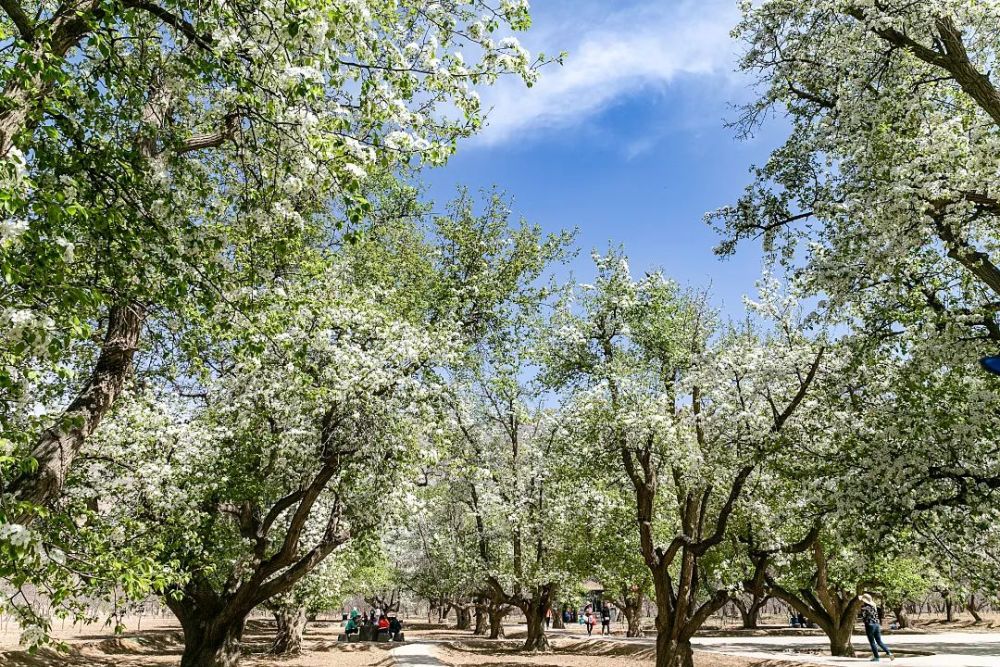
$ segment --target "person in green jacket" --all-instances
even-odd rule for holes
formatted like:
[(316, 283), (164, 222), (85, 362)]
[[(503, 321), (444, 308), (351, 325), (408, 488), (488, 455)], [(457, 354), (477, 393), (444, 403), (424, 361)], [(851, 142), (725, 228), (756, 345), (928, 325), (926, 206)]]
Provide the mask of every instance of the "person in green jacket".
[(358, 623), (359, 612), (357, 607), (353, 607), (350, 613), (349, 619), (345, 626), (345, 632), (347, 635), (360, 633), (360, 629)]

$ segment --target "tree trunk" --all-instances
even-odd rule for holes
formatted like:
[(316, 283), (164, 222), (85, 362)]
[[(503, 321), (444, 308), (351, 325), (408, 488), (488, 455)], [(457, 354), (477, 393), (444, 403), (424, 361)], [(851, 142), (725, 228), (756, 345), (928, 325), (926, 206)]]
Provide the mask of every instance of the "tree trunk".
[(567, 608), (566, 603), (560, 606), (559, 610), (553, 610), (553, 614), (552, 625), (553, 629), (565, 629), (564, 615)]
[(970, 595), (966, 608), (974, 618), (974, 623), (978, 625), (984, 621), (979, 613), (976, 603), (975, 595), (974, 593)]
[(854, 657), (855, 653), (851, 639), (854, 625), (852, 618), (852, 622), (843, 623), (835, 627), (827, 633), (830, 645), (831, 655), (837, 657)]
[(637, 608), (633, 608), (626, 606), (621, 609), (627, 621), (627, 626), (626, 637), (643, 637), (644, 635), (642, 628), (642, 613), (641, 606)]
[(488, 614), (490, 625), (490, 630), (489, 639), (503, 639), (505, 635), (502, 622), (507, 613), (501, 605), (491, 605)]
[(527, 628), (527, 637), (522, 649), (525, 651), (550, 651), (551, 647), (544, 631), (544, 624), (545, 610), (548, 604), (538, 604), (532, 599), (532, 603), (525, 606), (523, 610), (526, 616)]
[(277, 630), (276, 638), (270, 653), (278, 655), (294, 655), (301, 652), (303, 635), (307, 620), (305, 606), (282, 607), (274, 612)]
[(909, 628), (911, 623), (910, 620), (909, 615), (906, 610), (905, 605), (902, 604), (892, 609), (892, 610), (896, 619), (899, 629), (904, 629)]
[(690, 642), (674, 640), (665, 632), (657, 633), (655, 667), (694, 667), (693, 652)]
[(473, 634), (477, 636), (488, 634), (488, 616), (486, 610), (480, 605), (476, 605), (475, 610), (475, 622)]
[(760, 611), (766, 602), (767, 598), (759, 599), (755, 597), (748, 605), (744, 600), (737, 598), (733, 598), (733, 604), (737, 609), (741, 618), (742, 628), (751, 630), (758, 629)]
[(227, 623), (217, 620), (210, 620), (196, 617), (182, 621), (184, 632), (184, 648), (179, 667), (236, 667), (240, 661), (241, 653), (240, 644), (244, 627), (245, 619)]
[(755, 605), (751, 605), (746, 611), (740, 610), (743, 629), (749, 629), (753, 630), (758, 629), (760, 608)]
[[(72, 401), (56, 423), (43, 433), (29, 455), (38, 463), (35, 472), (26, 472), (14, 479), (5, 491), (12, 494), (19, 500), (35, 506), (48, 504), (59, 495), (74, 459), (86, 440), (98, 426), (105, 415), (112, 407), (132, 371), (132, 362), (145, 319), (144, 309), (137, 304), (124, 304), (110, 307), (106, 333), (93, 373), (78, 396)], [(14, 518), (21, 523), (30, 521), (31, 516), (22, 512)]]
[[(853, 657), (855, 652), (850, 641), (860, 603), (855, 595), (833, 590), (824, 585), (821, 597), (804, 588), (798, 596), (771, 581), (769, 585), (771, 594), (782, 601), (820, 627), (828, 637), (832, 656)], [(825, 600), (825, 605), (820, 601)]]
[(467, 607), (455, 607), (456, 613), (456, 630), (469, 630), (472, 626), (472, 615), (470, 609)]
[(946, 617), (946, 622), (950, 623), (954, 621), (954, 607), (952, 599), (950, 594), (946, 593), (944, 596), (944, 602)]

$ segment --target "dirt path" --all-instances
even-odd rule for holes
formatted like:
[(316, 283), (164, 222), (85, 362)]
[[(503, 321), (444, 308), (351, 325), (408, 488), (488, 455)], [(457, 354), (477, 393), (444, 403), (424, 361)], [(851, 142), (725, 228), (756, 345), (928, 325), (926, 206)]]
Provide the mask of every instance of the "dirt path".
[[(895, 634), (887, 633), (884, 637), (886, 642), (897, 655), (892, 667), (1000, 667), (1000, 632), (944, 632)], [(794, 660), (801, 663), (823, 665), (856, 665), (871, 658), (867, 640), (864, 635), (855, 635), (852, 639), (857, 658), (835, 658), (825, 654), (828, 646), (823, 636), (729, 636), (695, 637), (692, 642), (697, 650), (760, 660)], [(650, 637), (635, 639), (614, 636), (597, 640), (653, 647), (655, 641)]]
[(424, 643), (412, 643), (392, 649), (390, 653), (395, 661), (395, 664), (403, 667), (430, 666), (446, 667), (446, 665), (435, 657), (435, 650), (431, 645)]

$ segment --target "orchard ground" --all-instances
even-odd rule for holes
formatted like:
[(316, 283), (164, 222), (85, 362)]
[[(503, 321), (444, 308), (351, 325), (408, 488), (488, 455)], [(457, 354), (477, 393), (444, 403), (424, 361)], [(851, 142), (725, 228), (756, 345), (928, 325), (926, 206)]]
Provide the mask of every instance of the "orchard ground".
[[(588, 667), (613, 663), (617, 667), (651, 667), (654, 663), (653, 638), (626, 639), (620, 626), (610, 638), (588, 637), (579, 625), (549, 632), (554, 651), (546, 654), (525, 654), (518, 652), (524, 625), (507, 624), (507, 640), (493, 641), (473, 638), (470, 633), (414, 620), (408, 623), (407, 645), (423, 645), (406, 651), (414, 656), (393, 655), (399, 644), (337, 643), (340, 622), (320, 620), (308, 626), (303, 653), (295, 658), (277, 658), (266, 654), (273, 637), (273, 624), (264, 617), (250, 620), (246, 633), (244, 667), (387, 667), (410, 664), (437, 664), (428, 658), (436, 658), (441, 665), (495, 667)], [(136, 667), (177, 665), (182, 647), (179, 626), (170, 619), (126, 618), (126, 631), (117, 637), (104, 625), (56, 627), (56, 637), (69, 647), (64, 654), (46, 650), (32, 655), (16, 650), (17, 635), (12, 626), (0, 625), (0, 666), (9, 667)], [(858, 658), (832, 658), (827, 655), (825, 637), (813, 631), (799, 632), (773, 625), (756, 632), (736, 631), (731, 628), (709, 628), (696, 639), (696, 667), (783, 667), (860, 664), (870, 659), (864, 635), (853, 638)], [(887, 641), (897, 654), (896, 667), (1000, 667), (1000, 618), (989, 618), (978, 626), (964, 621), (947, 623), (934, 619), (922, 622), (913, 631), (887, 632)]]

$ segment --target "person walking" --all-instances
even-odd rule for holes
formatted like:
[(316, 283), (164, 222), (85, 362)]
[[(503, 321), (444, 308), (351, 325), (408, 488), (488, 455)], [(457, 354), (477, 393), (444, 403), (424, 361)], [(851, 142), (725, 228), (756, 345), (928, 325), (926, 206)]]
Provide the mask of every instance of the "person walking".
[(585, 612), (585, 616), (584, 619), (587, 633), (588, 637), (592, 635), (592, 631), (595, 624), (595, 617), (590, 607), (588, 607)]
[(880, 619), (877, 605), (870, 594), (864, 593), (857, 598), (862, 602), (861, 615), (862, 619), (873, 656), (871, 661), (876, 662), (880, 661), (878, 648), (882, 648), (891, 661), (895, 659), (892, 653), (882, 640)]
[(602, 636), (609, 635), (611, 634), (610, 626), (611, 624), (611, 610), (608, 604), (605, 602), (602, 607), (601, 613), (602, 629)]

